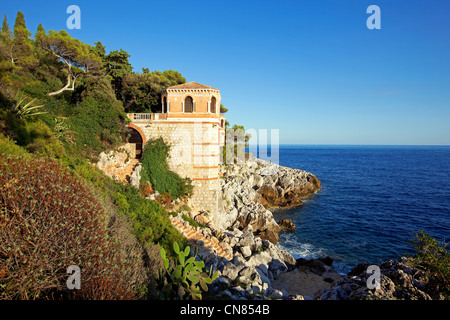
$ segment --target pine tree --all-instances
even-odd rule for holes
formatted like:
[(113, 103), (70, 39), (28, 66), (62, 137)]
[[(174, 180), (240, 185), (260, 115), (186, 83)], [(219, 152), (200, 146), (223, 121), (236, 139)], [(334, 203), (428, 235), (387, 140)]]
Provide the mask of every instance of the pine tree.
[(30, 38), (31, 32), (27, 29), (23, 13), (19, 11), (17, 14), (14, 27), (14, 38), (12, 52), (11, 62), (14, 64), (18, 64), (22, 66), (26, 66), (30, 67), (37, 63), (37, 59), (33, 56), (32, 43)]
[(14, 29), (14, 36), (17, 40), (26, 41), (31, 35), (31, 33), (26, 27), (24, 16), (22, 12), (18, 11), (15, 22)]
[(101, 58), (103, 62), (105, 61), (106, 49), (106, 47), (99, 41), (94, 43), (95, 45), (95, 46), (91, 48), (91, 51)]
[(67, 82), (64, 87), (54, 92), (47, 94), (50, 96), (59, 94), (65, 91), (74, 91), (77, 78), (84, 75), (97, 75), (102, 69), (102, 61), (97, 55), (92, 52), (92, 47), (89, 45), (84, 43), (77, 39), (71, 37), (66, 31), (62, 30), (58, 32), (51, 30), (48, 35), (40, 34), (36, 41), (39, 46), (44, 50), (48, 52), (58, 60), (64, 63), (67, 73)]
[(3, 35), (10, 39), (11, 39), (11, 31), (8, 24), (7, 19), (7, 17), (5, 13), (4, 18), (2, 25), (2, 31)]
[(41, 34), (45, 35), (46, 34), (45, 30), (42, 25), (43, 24), (39, 24), (38, 28), (37, 29), (37, 35), (41, 35)]
[(128, 59), (131, 55), (122, 49), (120, 51), (116, 50), (112, 51), (107, 55), (105, 57), (104, 64), (108, 74), (112, 77), (112, 82), (111, 82), (116, 93), (117, 100), (123, 100), (122, 96), (123, 80), (125, 76), (131, 74), (133, 69)]
[(8, 24), (6, 15), (5, 13), (4, 18), (2, 25), (2, 29), (0, 35), (0, 54), (2, 59), (6, 59), (12, 63), (14, 63), (14, 59), (13, 52), (14, 43), (12, 37), (11, 31)]

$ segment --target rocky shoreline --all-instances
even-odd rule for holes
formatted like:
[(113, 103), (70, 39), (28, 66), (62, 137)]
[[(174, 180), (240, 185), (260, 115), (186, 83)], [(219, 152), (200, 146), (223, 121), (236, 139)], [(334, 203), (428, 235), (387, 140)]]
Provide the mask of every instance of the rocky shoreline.
[[(207, 268), (211, 267), (219, 273), (219, 277), (209, 286), (209, 291), (203, 295), (216, 299), (248, 300), (253, 299), (316, 300), (354, 300), (381, 299), (434, 300), (444, 298), (438, 295), (431, 296), (424, 291), (428, 281), (425, 270), (413, 266), (412, 259), (406, 258), (385, 261), (380, 266), (380, 289), (369, 289), (367, 283), (369, 276), (367, 269), (370, 263), (361, 262), (346, 275), (338, 274), (333, 267), (333, 260), (329, 257), (308, 260), (295, 258), (277, 245), (279, 231), (293, 231), (295, 227), (290, 220), (275, 221), (270, 209), (281, 208), (289, 208), (302, 205), (302, 200), (321, 189), (320, 180), (310, 173), (302, 170), (280, 166), (251, 156), (244, 164), (221, 165), (219, 214), (213, 218), (200, 215), (192, 217), (199, 222), (207, 222), (207, 228), (196, 227), (197, 238), (188, 240), (192, 248), (198, 248), (198, 257), (204, 261)], [(96, 166), (115, 179), (127, 181), (139, 189), (139, 178), (140, 165), (130, 164), (130, 157), (126, 151), (105, 154)], [(193, 228), (181, 216), (191, 214), (182, 210), (174, 219), (187, 228)]]
[[(217, 218), (209, 224), (211, 234), (218, 235), (220, 245), (228, 252), (232, 253), (233, 258), (229, 260), (219, 256), (209, 247), (205, 246), (199, 241), (191, 241), (191, 245), (198, 248), (198, 254), (208, 268), (212, 265), (215, 270), (219, 272), (219, 277), (211, 286), (209, 293), (217, 298), (240, 299), (312, 299), (315, 291), (331, 288), (331, 283), (327, 281), (317, 282), (319, 275), (310, 273), (299, 266), (298, 262), (286, 251), (277, 246), (279, 232), (283, 229), (289, 230), (296, 227), (288, 220), (277, 223), (269, 209), (278, 208), (288, 208), (301, 205), (303, 200), (321, 188), (320, 180), (312, 174), (302, 170), (283, 167), (251, 156), (244, 164), (225, 165), (221, 168), (222, 175), (220, 182), (222, 197)], [(284, 285), (286, 276), (291, 276), (300, 271), (304, 277), (304, 287), (308, 285), (310, 295), (305, 295), (303, 291), (291, 293)], [(340, 277), (331, 267), (327, 266), (329, 274), (323, 278)]]
[(220, 184), (222, 195), (222, 200), (219, 204), (219, 214), (215, 222), (214, 227), (220, 230), (235, 229), (252, 232), (256, 236), (270, 241), (275, 244), (278, 242), (278, 233), (282, 228), (274, 219), (270, 209), (279, 208), (289, 208), (302, 205), (302, 200), (321, 189), (321, 182), (314, 175), (306, 171), (280, 166), (257, 158), (251, 157), (243, 164), (223, 165), (221, 169), (222, 177)]
[(198, 247), (198, 254), (208, 268), (212, 266), (220, 275), (209, 287), (208, 295), (215, 299), (245, 300), (249, 299), (320, 300), (344, 300), (403, 299), (425, 300), (438, 299), (440, 297), (431, 297), (423, 290), (428, 280), (423, 270), (413, 267), (411, 259), (402, 258), (397, 261), (389, 260), (380, 264), (380, 289), (369, 289), (367, 283), (369, 276), (367, 269), (370, 263), (363, 262), (354, 267), (347, 275), (338, 274), (333, 267), (333, 260), (329, 257), (308, 260), (304, 259), (295, 259), (286, 251), (277, 246), (278, 234), (282, 229), (291, 230), (296, 227), (289, 220), (276, 222), (269, 208), (287, 208), (300, 205), (302, 200), (320, 189), (320, 181), (312, 174), (301, 170), (284, 167), (251, 157), (244, 165), (223, 166), (221, 184), (222, 204), (219, 216), (215, 223), (209, 225), (210, 237), (217, 236), (220, 246), (234, 257), (230, 260), (220, 256), (210, 247), (204, 246), (201, 241), (191, 241), (190, 245)]

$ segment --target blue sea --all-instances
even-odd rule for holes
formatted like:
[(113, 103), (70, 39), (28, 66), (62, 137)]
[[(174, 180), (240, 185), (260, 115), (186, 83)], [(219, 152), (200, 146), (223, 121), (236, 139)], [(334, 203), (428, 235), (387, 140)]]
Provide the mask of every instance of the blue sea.
[(450, 146), (332, 146), (280, 145), (280, 165), (305, 170), (317, 176), (322, 181), (322, 190), (308, 198), (303, 206), (295, 209), (274, 211), (274, 219), (291, 218), (297, 229), (292, 233), (284, 232), (280, 234), (279, 246), (285, 249), (295, 257), (314, 258), (327, 255), (335, 259), (334, 266), (340, 273), (346, 273), (359, 262), (365, 261), (376, 264), (388, 259), (395, 259), (414, 252), (409, 242), (420, 229), (442, 242), (450, 240)]

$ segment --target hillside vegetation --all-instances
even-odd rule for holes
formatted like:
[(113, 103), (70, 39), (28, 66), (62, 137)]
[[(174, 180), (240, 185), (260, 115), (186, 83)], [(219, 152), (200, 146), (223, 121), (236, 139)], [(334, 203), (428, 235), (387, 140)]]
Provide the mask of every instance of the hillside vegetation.
[[(51, 298), (98, 299), (133, 299), (151, 295), (151, 283), (162, 264), (159, 254), (161, 245), (171, 257), (174, 241), (185, 245), (185, 238), (169, 223), (168, 214), (160, 204), (143, 198), (139, 189), (113, 181), (94, 166), (100, 152), (122, 145), (127, 139), (127, 112), (157, 112), (159, 95), (165, 87), (186, 82), (182, 75), (174, 70), (134, 73), (128, 59), (130, 55), (122, 49), (107, 53), (100, 41), (92, 46), (72, 37), (65, 31), (45, 31), (41, 24), (34, 35), (27, 29), (23, 14), (18, 12), (12, 29), (5, 15), (0, 35), (0, 299), (44, 299)], [(67, 276), (66, 269), (74, 263), (82, 269), (83, 285), (81, 291), (69, 291), (66, 285)]]

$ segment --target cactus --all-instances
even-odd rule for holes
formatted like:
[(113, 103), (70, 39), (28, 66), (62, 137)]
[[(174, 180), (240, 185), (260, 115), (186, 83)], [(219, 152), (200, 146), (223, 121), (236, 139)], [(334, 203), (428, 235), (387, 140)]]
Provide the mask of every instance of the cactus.
[(169, 259), (166, 255), (165, 249), (161, 247), (160, 254), (164, 262), (164, 269), (160, 270), (159, 276), (157, 280), (159, 298), (164, 299), (178, 299), (182, 300), (187, 299), (202, 300), (202, 291), (208, 291), (207, 284), (211, 284), (218, 276), (217, 271), (212, 275), (212, 265), (208, 273), (206, 270), (204, 262), (196, 260), (197, 252), (192, 257), (190, 253), (190, 247), (186, 246), (184, 250), (181, 250), (177, 242), (174, 242), (173, 249), (177, 256), (171, 266)]

